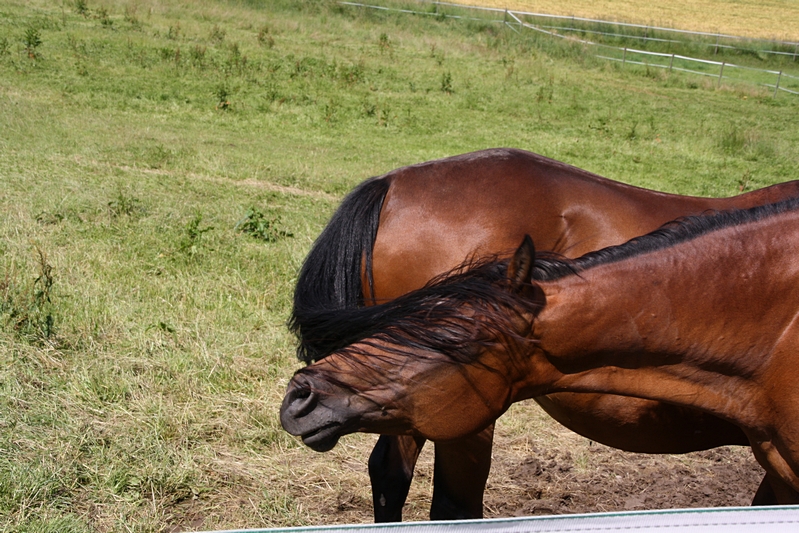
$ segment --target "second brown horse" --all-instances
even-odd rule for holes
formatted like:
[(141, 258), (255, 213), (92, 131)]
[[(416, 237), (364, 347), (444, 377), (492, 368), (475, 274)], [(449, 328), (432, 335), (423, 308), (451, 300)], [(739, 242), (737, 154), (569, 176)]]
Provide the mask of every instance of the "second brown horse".
[[(709, 211), (760, 205), (799, 194), (799, 182), (790, 182), (729, 198), (714, 199), (665, 194), (618, 183), (562, 163), (521, 150), (493, 149), (406, 167), (362, 183), (343, 202), (305, 260), (297, 284), (291, 326), (300, 339), (299, 358), (310, 363), (351, 342), (360, 333), (348, 327), (345, 310), (387, 301), (424, 286), (428, 281), (462, 263), (466, 258), (511, 251), (526, 233), (532, 236), (538, 250), (550, 251), (571, 258), (642, 235), (677, 217)], [(557, 393), (535, 399), (557, 421), (588, 438), (623, 450), (652, 453), (682, 453), (731, 444), (749, 443), (740, 429), (710, 414), (654, 401), (605, 394)], [(482, 497), (490, 466), (493, 425), (475, 435), (436, 444), (431, 519), (482, 517)], [(376, 521), (399, 521), (416, 460), (424, 442), (423, 438), (382, 436), (369, 459)], [(769, 485), (764, 482), (754, 502), (772, 502)]]
[(331, 449), (341, 436), (356, 431), (403, 434), (444, 441), (468, 436), (492, 423), (514, 402), (557, 392), (598, 393), (638, 397), (694, 409), (736, 425), (745, 435), (758, 462), (766, 469), (777, 503), (799, 504), (799, 198), (779, 203), (684, 220), (616, 247), (606, 248), (571, 261), (536, 254), (528, 236), (512, 259), (467, 265), (467, 269), (381, 306), (362, 308), (350, 316), (364, 334), (352, 344), (297, 372), (289, 384), (281, 409), (282, 426), (315, 450)]

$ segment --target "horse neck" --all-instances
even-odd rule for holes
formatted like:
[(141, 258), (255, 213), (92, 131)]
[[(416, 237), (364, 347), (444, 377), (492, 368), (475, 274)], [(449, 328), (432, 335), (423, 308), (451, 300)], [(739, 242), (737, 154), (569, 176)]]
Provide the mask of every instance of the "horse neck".
[(795, 216), (792, 225), (768, 223), (768, 231), (742, 232), (730, 227), (672, 247), (586, 270), (577, 275), (541, 284), (547, 303), (535, 320), (533, 337), (539, 342), (530, 363), (536, 367), (526, 392), (532, 396), (561, 391), (607, 393), (636, 396), (701, 408), (727, 418), (754, 417), (754, 409), (762, 399), (751, 378), (769, 365), (776, 345), (792, 325), (796, 313), (787, 294), (796, 294), (797, 266), (790, 260), (797, 250), (784, 243), (799, 227)]

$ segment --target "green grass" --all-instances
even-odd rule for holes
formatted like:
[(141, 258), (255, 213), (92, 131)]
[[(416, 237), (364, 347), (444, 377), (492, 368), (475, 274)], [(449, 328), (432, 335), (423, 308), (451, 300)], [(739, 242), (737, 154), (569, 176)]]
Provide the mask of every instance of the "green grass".
[(353, 517), (329, 515), (329, 501), (346, 488), (368, 499), (363, 480), (338, 479), (346, 456), (366, 457), (361, 448), (318, 457), (281, 431), (276, 412), (286, 381), (297, 366), (285, 324), (297, 268), (342, 195), (363, 179), (406, 164), (498, 145), (524, 148), (636, 185), (687, 194), (725, 195), (794, 178), (799, 158), (798, 99), (748, 88), (716, 89), (714, 83), (645, 69), (622, 69), (585, 56), (582, 49), (480, 23), (407, 17), (343, 8), (330, 1), (218, 2), (137, 1), (37, 2), (0, 3), (0, 200), (0, 529), (10, 531), (163, 531), (324, 523)]

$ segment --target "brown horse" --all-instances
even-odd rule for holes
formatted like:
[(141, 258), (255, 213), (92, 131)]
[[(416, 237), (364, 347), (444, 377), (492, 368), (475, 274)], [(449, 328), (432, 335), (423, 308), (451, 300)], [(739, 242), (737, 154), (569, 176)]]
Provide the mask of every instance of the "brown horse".
[(701, 412), (739, 427), (768, 474), (778, 503), (799, 503), (799, 247), (799, 198), (775, 204), (687, 219), (621, 245), (590, 253), (572, 261), (535, 256), (529, 236), (510, 261), (488, 262), (382, 305), (347, 312), (364, 333), (364, 337), (294, 374), (280, 412), (284, 428), (316, 450), (329, 450), (343, 434), (361, 431), (414, 436), (440, 442), (482, 432), (514, 402), (555, 393), (596, 393), (643, 398)]
[[(339, 311), (390, 300), (425, 285), (430, 279), (459, 265), (466, 258), (510, 250), (528, 233), (539, 248), (572, 258), (644, 234), (677, 217), (706, 211), (765, 204), (799, 193), (799, 182), (790, 182), (730, 198), (716, 199), (671, 195), (625, 185), (532, 153), (498, 148), (407, 167), (364, 182), (347, 197), (319, 238), (305, 261), (297, 283), (291, 326), (300, 339), (299, 357), (309, 363), (350, 342), (360, 332), (350, 329)], [(560, 423), (593, 440), (626, 450), (655, 453), (682, 453), (728, 444), (746, 444), (745, 436), (734, 426), (706, 414), (645, 400), (605, 395), (559, 393), (535, 399)], [(482, 495), (489, 470), (493, 430), (492, 425), (480, 434), (456, 441), (436, 443), (434, 489), (431, 518), (477, 518), (482, 516)], [(388, 436), (380, 438), (369, 462), (377, 522), (399, 520), (423, 439)], [(769, 501), (761, 491), (760, 503)]]

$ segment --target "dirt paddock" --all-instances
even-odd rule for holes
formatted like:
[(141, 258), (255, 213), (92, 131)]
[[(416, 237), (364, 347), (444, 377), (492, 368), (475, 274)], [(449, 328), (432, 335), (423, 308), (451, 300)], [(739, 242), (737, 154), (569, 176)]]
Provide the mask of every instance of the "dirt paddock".
[[(484, 499), (485, 517), (498, 517), (652, 509), (733, 506), (749, 505), (762, 477), (762, 470), (747, 447), (727, 447), (682, 455), (650, 455), (622, 452), (590, 441), (562, 427), (551, 419), (532, 401), (512, 408), (498, 423), (491, 471)], [(326, 516), (324, 523), (355, 523), (372, 521), (372, 511), (366, 462), (376, 437), (369, 435), (346, 436), (332, 452), (318, 454), (306, 449), (289, 450), (284, 463), (296, 477), (288, 489), (304, 516)], [(404, 514), (404, 520), (427, 520), (432, 487), (432, 447), (428, 444), (423, 452)]]

